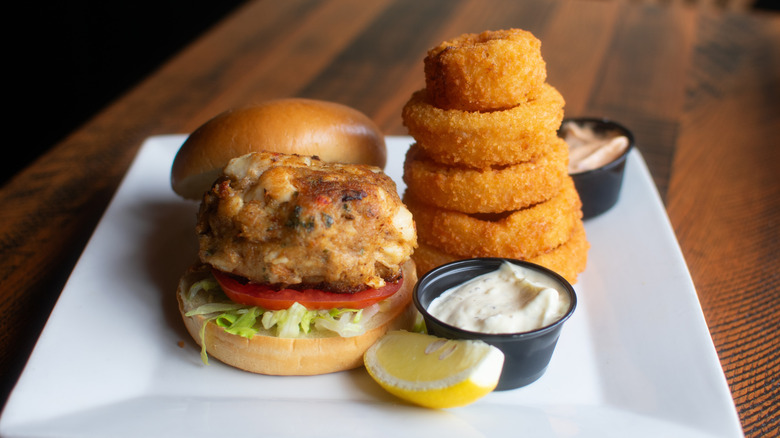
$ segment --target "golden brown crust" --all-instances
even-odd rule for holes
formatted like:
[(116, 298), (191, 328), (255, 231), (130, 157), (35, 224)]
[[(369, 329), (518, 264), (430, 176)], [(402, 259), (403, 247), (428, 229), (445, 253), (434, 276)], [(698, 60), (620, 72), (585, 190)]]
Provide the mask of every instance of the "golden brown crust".
[(462, 35), (444, 42), (429, 51), (424, 61), (424, 69), (427, 89), (434, 106), (446, 109), (456, 109), (466, 111), (490, 111), (511, 108), (526, 100), (527, 95), (542, 85), (546, 79), (546, 66), (541, 54), (541, 42), (529, 32), (518, 29), (509, 29)]
[(520, 209), (550, 199), (559, 192), (564, 179), (567, 175), (568, 149), (566, 142), (558, 138), (542, 156), (536, 159), (511, 165), (477, 169), (459, 166), (446, 166), (429, 159), (418, 145), (412, 145), (406, 157), (403, 177), (407, 187), (407, 192), (431, 205), (444, 209), (454, 210), (466, 213), (495, 213)]
[(171, 170), (171, 184), (176, 194), (189, 199), (199, 199), (210, 186), (230, 159), (252, 152), (265, 151), (319, 156), (323, 161), (363, 164), (367, 164), (383, 168), (386, 163), (386, 147), (384, 137), (378, 126), (368, 117), (355, 109), (336, 103), (309, 99), (292, 98), (272, 100), (259, 104), (225, 111), (205, 123), (193, 132), (178, 151)]
[(538, 90), (531, 93), (528, 100), (510, 109), (488, 112), (471, 112), (437, 108), (430, 102), (425, 89), (415, 92), (402, 110), (402, 119), (409, 133), (434, 161), (447, 165), (463, 165), (478, 168), (500, 165), (508, 165), (531, 160), (544, 154), (552, 142), (557, 141), (557, 131), (563, 119), (564, 99), (555, 88), (544, 83)]
[[(546, 253), (535, 256), (525, 260), (548, 268), (562, 276), (572, 284), (576, 284), (579, 274), (585, 270), (587, 263), (587, 256), (590, 245), (587, 239), (583, 222), (578, 222), (570, 238), (563, 244)], [(422, 242), (421, 241), (413, 256), (417, 267), (418, 276), (421, 277), (431, 270), (437, 267), (453, 261), (464, 259), (471, 257), (453, 255), (435, 246)]]
[(558, 194), (548, 201), (523, 209), (496, 215), (471, 215), (455, 211), (442, 209), (428, 205), (405, 194), (405, 201), (416, 222), (419, 241), (442, 249), (445, 253), (466, 257), (506, 257), (520, 259), (528, 259), (553, 249), (567, 241), (575, 228), (581, 221), (581, 202), (571, 179), (567, 177)]
[(233, 159), (225, 168), (224, 175), (205, 196), (199, 212), (197, 227), (200, 260), (226, 272), (234, 273), (260, 283), (307, 286), (337, 292), (353, 292), (367, 287), (378, 288), (400, 276), (401, 266), (410, 256), (416, 244), (416, 233), (411, 214), (402, 203), (393, 180), (374, 166), (323, 162), (313, 157), (258, 152)]
[(187, 309), (181, 296), (182, 292), (188, 290), (191, 282), (198, 277), (200, 271), (191, 272), (183, 277), (177, 292), (180, 312), (188, 332), (199, 345), (201, 344), (200, 332), (202, 325), (206, 323), (205, 335), (206, 349), (210, 357), (215, 358), (226, 364), (254, 373), (274, 375), (313, 375), (329, 373), (352, 369), (361, 366), (363, 353), (380, 337), (389, 330), (402, 329), (411, 330), (414, 320), (414, 309), (410, 304), (414, 285), (417, 279), (414, 262), (410, 261), (404, 265), (404, 283), (401, 289), (391, 297), (382, 311), (373, 317), (368, 331), (362, 335), (351, 337), (327, 336), (312, 336), (292, 339), (261, 335), (256, 335), (250, 339), (228, 333), (203, 316), (185, 316)]
[(425, 59), (425, 88), (412, 94), (402, 111), (403, 124), (415, 141), (404, 162), (404, 177), (407, 187), (404, 199), (416, 222), (419, 244), (413, 255), (421, 275), (436, 266), (458, 259), (477, 257), (503, 257), (537, 262), (559, 272), (573, 282), (585, 266), (589, 246), (584, 233), (580, 199), (568, 174), (568, 145), (556, 135), (563, 118), (565, 101), (559, 92), (546, 82), (546, 67), (541, 55), (541, 43), (528, 31), (510, 29), (462, 35), (431, 49)]

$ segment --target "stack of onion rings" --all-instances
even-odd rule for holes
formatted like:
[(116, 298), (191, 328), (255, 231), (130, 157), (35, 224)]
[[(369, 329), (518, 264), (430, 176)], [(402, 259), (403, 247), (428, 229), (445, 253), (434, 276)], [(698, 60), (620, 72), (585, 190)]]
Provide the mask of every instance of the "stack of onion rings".
[(535, 90), (546, 81), (546, 66), (541, 54), (541, 42), (529, 32), (518, 29), (511, 29), (475, 34), (466, 34), (442, 43), (429, 51), (424, 61), (426, 85), (433, 104), (441, 108), (468, 111), (490, 111), (511, 108), (525, 101), (529, 93)]
[(540, 52), (540, 42), (528, 32), (512, 29), (463, 35), (443, 43), (429, 51), (424, 63), (426, 88), (413, 93), (402, 112), (402, 121), (416, 142), (407, 152), (403, 177), (407, 187), (404, 199), (415, 220), (419, 245), (413, 256), (420, 276), (437, 266), (451, 261), (473, 257), (505, 257), (530, 261), (552, 269), (574, 284), (585, 267), (589, 246), (582, 221), (581, 202), (568, 171), (568, 145), (556, 135), (563, 118), (565, 101), (559, 92), (546, 82), (546, 67)]

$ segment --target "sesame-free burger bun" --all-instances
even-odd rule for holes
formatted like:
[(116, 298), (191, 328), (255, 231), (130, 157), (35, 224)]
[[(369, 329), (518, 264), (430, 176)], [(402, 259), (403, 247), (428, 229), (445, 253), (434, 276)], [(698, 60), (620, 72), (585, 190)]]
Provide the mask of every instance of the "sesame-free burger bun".
[[(258, 333), (250, 339), (228, 333), (204, 315), (185, 316), (190, 309), (183, 297), (193, 283), (202, 279), (209, 269), (206, 265), (193, 266), (181, 279), (177, 292), (180, 312), (189, 333), (200, 346), (202, 332), (208, 354), (224, 363), (249, 372), (272, 375), (316, 375), (352, 369), (362, 366), (364, 352), (377, 340), (389, 330), (412, 330), (415, 318), (415, 310), (411, 304), (414, 285), (417, 281), (415, 263), (410, 259), (403, 266), (403, 284), (399, 290), (380, 304), (381, 311), (369, 319), (365, 334), (350, 337), (328, 336), (314, 334), (304, 335), (298, 338), (281, 338), (269, 333)], [(205, 332), (201, 331), (205, 323)]]
[(366, 115), (355, 109), (338, 103), (300, 98), (289, 98), (268, 101), (260, 104), (225, 111), (205, 123), (191, 133), (176, 155), (171, 172), (172, 189), (183, 198), (199, 200), (210, 187), (229, 160), (253, 152), (264, 151), (304, 155), (315, 155), (324, 161), (354, 164), (368, 164), (384, 169), (387, 155), (384, 137), (377, 125)]

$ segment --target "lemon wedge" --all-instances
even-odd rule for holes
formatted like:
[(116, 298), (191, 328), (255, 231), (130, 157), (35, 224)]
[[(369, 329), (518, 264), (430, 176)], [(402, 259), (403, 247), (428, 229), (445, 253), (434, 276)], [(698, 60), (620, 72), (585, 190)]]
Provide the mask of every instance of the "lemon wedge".
[(404, 331), (390, 331), (367, 350), (364, 356), (365, 366), (371, 376), (379, 385), (392, 394), (411, 403), (431, 408), (450, 408), (462, 406), (472, 403), (488, 394), (497, 386), (504, 360), (504, 354), (497, 348), (479, 340), (450, 340), (430, 335)]

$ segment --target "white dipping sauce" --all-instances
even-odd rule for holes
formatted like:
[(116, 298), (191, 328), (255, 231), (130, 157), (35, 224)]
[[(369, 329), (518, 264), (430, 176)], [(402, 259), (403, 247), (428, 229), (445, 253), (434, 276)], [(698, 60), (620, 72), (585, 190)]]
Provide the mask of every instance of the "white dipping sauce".
[(563, 286), (540, 273), (505, 261), (497, 270), (474, 278), (467, 282), (447, 290), (431, 302), (427, 311), (439, 320), (456, 327), (469, 331), (494, 334), (526, 332), (547, 326), (560, 319), (568, 310), (571, 301), (567, 292), (557, 290)]

